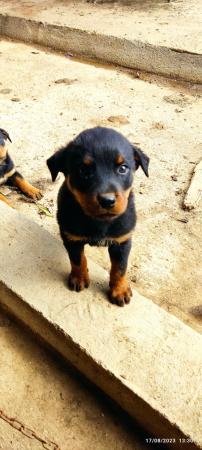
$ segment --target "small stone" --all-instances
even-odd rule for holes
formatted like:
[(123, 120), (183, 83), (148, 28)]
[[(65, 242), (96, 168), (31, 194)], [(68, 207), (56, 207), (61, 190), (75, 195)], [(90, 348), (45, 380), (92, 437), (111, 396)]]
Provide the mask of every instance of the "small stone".
[(183, 193), (183, 189), (177, 189), (175, 192), (176, 197), (177, 196), (182, 194)]
[(175, 174), (171, 176), (171, 178), (173, 181), (177, 181), (178, 179), (176, 175)]
[(164, 124), (161, 122), (153, 122), (152, 124), (152, 128), (156, 129), (161, 130), (166, 128)]
[(106, 119), (109, 121), (109, 122), (114, 124), (115, 125), (122, 125), (129, 124), (129, 119), (128, 121), (127, 117), (120, 115), (116, 115), (118, 116), (111, 116)]
[(126, 375), (124, 374), (119, 375), (122, 377), (120, 378), (127, 379)]
[[(136, 283), (137, 281), (137, 277), (134, 275), (130, 278), (132, 282)], [(136, 267), (138, 266), (133, 266)]]
[(188, 223), (189, 219), (188, 221), (188, 218), (184, 217), (186, 218), (180, 218), (176, 220), (183, 223)]
[(1, 89), (0, 92), (0, 93), (5, 94), (9, 94), (11, 91), (11, 89), (7, 88), (3, 88), (5, 89)]
[(69, 52), (64, 55), (68, 58), (74, 57), (73, 56), (73, 54)]
[(181, 113), (183, 110), (184, 109), (176, 108), (175, 109), (176, 114), (177, 113)]
[(77, 79), (72, 79), (65, 78), (61, 79), (55, 80), (55, 84), (62, 84), (71, 85), (77, 81), (79, 80)]

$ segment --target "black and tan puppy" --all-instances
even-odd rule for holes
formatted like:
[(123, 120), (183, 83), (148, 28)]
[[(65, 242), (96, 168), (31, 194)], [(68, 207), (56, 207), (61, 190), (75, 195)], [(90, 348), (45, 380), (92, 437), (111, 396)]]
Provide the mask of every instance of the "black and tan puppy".
[[(29, 197), (35, 200), (40, 199), (42, 196), (40, 190), (34, 187), (23, 178), (21, 174), (17, 172), (13, 162), (7, 150), (6, 145), (7, 140), (11, 141), (9, 134), (4, 130), (0, 128), (0, 185), (5, 184), (18, 187), (21, 191)], [(4, 201), (10, 205), (9, 201), (4, 195), (0, 193), (0, 200)]]
[(65, 180), (61, 187), (58, 197), (58, 211), (57, 215), (61, 236), (68, 252), (71, 264), (71, 271), (68, 282), (70, 289), (77, 291), (89, 286), (89, 278), (86, 258), (84, 254), (84, 247), (87, 243), (94, 246), (107, 245), (111, 261), (110, 282), (110, 301), (120, 306), (130, 302), (131, 291), (126, 278), (126, 273), (128, 258), (131, 247), (131, 237), (136, 221), (133, 192), (132, 191), (133, 173), (140, 166), (148, 177), (148, 170), (149, 158), (138, 148), (133, 145), (119, 133), (112, 129), (97, 127), (83, 132), (65, 147), (61, 149), (48, 159), (47, 163), (52, 176), (52, 181), (56, 179), (59, 171), (65, 175)]

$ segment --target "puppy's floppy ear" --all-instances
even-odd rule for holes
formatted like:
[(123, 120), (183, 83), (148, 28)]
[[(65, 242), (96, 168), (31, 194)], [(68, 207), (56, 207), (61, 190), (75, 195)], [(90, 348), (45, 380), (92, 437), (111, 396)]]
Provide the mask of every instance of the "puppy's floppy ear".
[(57, 151), (47, 160), (47, 164), (49, 169), (51, 173), (53, 183), (55, 181), (59, 172), (61, 172), (65, 175), (67, 175), (70, 156), (70, 151), (72, 144), (71, 142), (70, 144), (63, 148)]
[(148, 171), (149, 161), (149, 157), (139, 148), (133, 145), (132, 145), (134, 156), (136, 167), (135, 171), (136, 170), (137, 170), (140, 165), (143, 171), (147, 177), (149, 176)]

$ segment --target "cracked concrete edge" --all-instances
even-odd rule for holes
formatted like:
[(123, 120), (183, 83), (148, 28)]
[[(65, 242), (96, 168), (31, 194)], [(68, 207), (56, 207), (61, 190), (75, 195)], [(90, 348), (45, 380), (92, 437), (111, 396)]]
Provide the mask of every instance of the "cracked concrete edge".
[(22, 17), (0, 14), (0, 35), (3, 36), (47, 47), (59, 51), (72, 53), (78, 57), (82, 57), (113, 64), (128, 68), (142, 70), (148, 72), (195, 83), (202, 83), (202, 55), (166, 47), (153, 45), (136, 40), (131, 41), (123, 38), (90, 32), (84, 30), (51, 24)]
[[(95, 360), (86, 349), (81, 346), (59, 327), (52, 323), (40, 312), (30, 307), (25, 300), (10, 288), (0, 281), (0, 305), (2, 309), (28, 328), (47, 346), (57, 352), (66, 362), (74, 367), (89, 380), (99, 388), (134, 419), (144, 430), (150, 433), (149, 437), (155, 436), (162, 440), (166, 439), (168, 447), (176, 449), (180, 449), (182, 444), (178, 442), (184, 442), (183, 448), (191, 450), (201, 449), (200, 443), (194, 442), (174, 423), (171, 423), (168, 418), (145, 401), (143, 397), (134, 392), (126, 383), (103, 365), (101, 361)], [(174, 444), (174, 439), (179, 443)]]
[[(92, 382), (100, 388), (140, 424), (147, 432), (160, 438), (170, 439), (170, 448), (181, 448), (180, 438), (184, 448), (194, 449), (201, 448), (201, 434), (198, 428), (200, 417), (200, 407), (197, 392), (199, 388), (201, 352), (200, 335), (185, 325), (176, 318), (137, 293), (135, 301), (123, 309), (110, 305), (103, 294), (108, 277), (106, 271), (90, 261), (89, 266), (95, 276), (91, 288), (78, 295), (67, 290), (62, 278), (67, 269), (67, 257), (61, 242), (56, 239), (38, 225), (0, 202), (1, 228), (0, 253), (4, 256), (0, 258), (0, 306), (6, 310), (27, 326), (47, 344), (59, 353), (69, 363), (74, 366)], [(116, 328), (120, 330), (128, 330), (125, 337), (124, 331), (117, 335)], [(175, 437), (176, 445), (172, 442)]]

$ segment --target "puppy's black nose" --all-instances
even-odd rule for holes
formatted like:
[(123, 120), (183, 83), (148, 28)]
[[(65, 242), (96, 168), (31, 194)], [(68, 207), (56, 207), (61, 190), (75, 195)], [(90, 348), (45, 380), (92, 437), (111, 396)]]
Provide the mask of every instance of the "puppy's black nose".
[(109, 209), (113, 207), (114, 206), (116, 201), (115, 194), (111, 193), (108, 193), (104, 194), (99, 194), (98, 197), (98, 201), (102, 208), (107, 209)]

